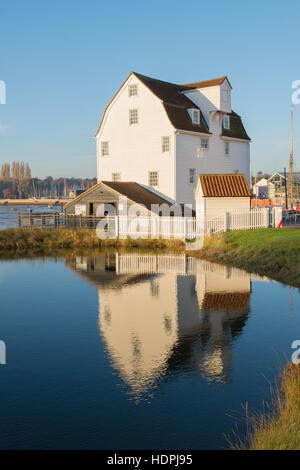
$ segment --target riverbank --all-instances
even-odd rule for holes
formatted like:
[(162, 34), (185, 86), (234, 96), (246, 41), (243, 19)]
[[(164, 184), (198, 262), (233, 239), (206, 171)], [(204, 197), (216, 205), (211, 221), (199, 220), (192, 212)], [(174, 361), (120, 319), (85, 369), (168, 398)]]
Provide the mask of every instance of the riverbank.
[(257, 229), (253, 230), (235, 231), (223, 233), (207, 238), (202, 249), (196, 252), (192, 252), (189, 254), (222, 264), (236, 267), (265, 276), (289, 285), (300, 287), (300, 231), (296, 229)]
[(261, 414), (246, 416), (249, 432), (245, 442), (231, 446), (235, 449), (266, 450), (300, 450), (300, 366), (289, 363), (280, 376), (278, 385), (274, 391), (274, 397), (271, 406), (271, 411)]
[(66, 203), (71, 201), (73, 199), (34, 199), (31, 198), (27, 199), (0, 199), (0, 205), (22, 206), (23, 205), (27, 206), (36, 205), (55, 205), (60, 206), (66, 204)]
[(35, 230), (27, 229), (13, 229), (0, 230), (0, 256), (20, 255), (29, 251), (34, 251), (38, 253), (45, 253), (53, 250), (66, 249), (78, 249), (82, 250), (86, 249), (121, 248), (138, 248), (158, 250), (167, 249), (170, 251), (179, 251), (183, 252), (185, 248), (184, 242), (180, 240), (170, 240), (158, 239), (154, 240), (136, 239), (111, 239), (101, 240), (98, 238), (95, 230), (88, 230), (74, 231), (60, 228), (56, 229), (39, 229)]

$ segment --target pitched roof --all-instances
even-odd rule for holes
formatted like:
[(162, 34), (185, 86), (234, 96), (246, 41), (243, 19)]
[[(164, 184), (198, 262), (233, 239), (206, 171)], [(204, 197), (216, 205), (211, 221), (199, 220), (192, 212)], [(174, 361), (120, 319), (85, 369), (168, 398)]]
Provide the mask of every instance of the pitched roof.
[(246, 131), (243, 125), (241, 118), (238, 114), (233, 111), (229, 114), (230, 118), (230, 129), (226, 129), (222, 128), (222, 136), (226, 137), (242, 139), (243, 140), (251, 140)]
[(244, 174), (200, 174), (199, 177), (204, 197), (250, 197), (250, 193), (246, 178)]
[[(208, 127), (201, 111), (200, 112), (200, 124), (193, 124), (189, 115), (186, 109), (169, 104), (163, 103), (164, 108), (168, 116), (168, 117), (175, 129), (184, 130), (201, 133), (207, 134), (211, 134), (208, 129)], [(193, 108), (200, 109), (194, 105)]]
[(102, 181), (102, 183), (121, 194), (136, 203), (144, 205), (148, 210), (151, 210), (151, 204), (166, 204), (170, 207), (174, 204), (161, 196), (160, 196), (143, 186), (135, 182), (120, 182), (106, 181)]
[[(172, 124), (176, 129), (187, 130), (195, 132), (210, 134), (208, 127), (200, 108), (181, 92), (183, 88), (182, 86), (168, 82), (166, 82), (136, 73), (134, 73), (163, 103), (164, 108)], [(200, 124), (193, 124), (186, 110), (191, 108), (200, 110)]]
[[(127, 78), (105, 108), (100, 124), (96, 133), (96, 137), (102, 124), (106, 111), (118, 93), (131, 75), (135, 75), (139, 80), (161, 100), (168, 117), (175, 129), (195, 132), (207, 134), (211, 134), (202, 112), (200, 108), (182, 92), (187, 91), (197, 88), (201, 88), (218, 85), (222, 84), (226, 79), (231, 87), (227, 77), (225, 76), (209, 80), (187, 84), (176, 84), (149, 77), (136, 72), (131, 72)], [(223, 136), (232, 137), (246, 140), (250, 140), (244, 128), (240, 116), (233, 112), (231, 115), (233, 123), (231, 130), (223, 130)], [(187, 111), (192, 108), (200, 110), (200, 124), (193, 124)]]
[(208, 87), (221, 85), (226, 79), (231, 88), (232, 88), (228, 79), (227, 76), (224, 76), (217, 78), (203, 81), (190, 83), (186, 84), (182, 84), (181, 87), (186, 88), (194, 88), (192, 89), (199, 88), (203, 88)]
[(83, 197), (97, 189), (101, 187), (101, 184), (103, 184), (122, 195), (126, 197), (135, 203), (144, 205), (147, 209), (151, 211), (151, 204), (166, 204), (170, 207), (175, 203), (157, 194), (143, 186), (135, 182), (121, 182), (105, 181), (101, 181), (64, 205), (66, 207), (78, 201)]

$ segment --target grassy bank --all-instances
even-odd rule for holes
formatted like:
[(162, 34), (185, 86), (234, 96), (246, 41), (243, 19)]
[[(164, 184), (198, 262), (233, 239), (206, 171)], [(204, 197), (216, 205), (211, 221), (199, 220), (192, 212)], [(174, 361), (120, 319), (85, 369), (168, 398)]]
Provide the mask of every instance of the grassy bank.
[(300, 286), (300, 230), (294, 229), (254, 229), (256, 230), (234, 231), (220, 234), (210, 237), (205, 241), (203, 249), (193, 255), (216, 262), (230, 265), (263, 275), (268, 276), (276, 280), (298, 287)]
[(28, 252), (45, 253), (63, 249), (78, 249), (83, 250), (88, 249), (119, 248), (138, 248), (158, 250), (163, 249), (167, 249), (171, 251), (184, 251), (185, 246), (183, 242), (179, 240), (163, 240), (165, 239), (149, 240), (139, 239), (135, 240), (131, 239), (117, 240), (110, 239), (104, 240), (99, 240), (95, 230), (71, 231), (73, 230), (57, 229), (38, 229), (34, 230), (28, 229), (9, 229), (0, 231), (0, 256), (4, 256)]
[(281, 375), (278, 386), (274, 392), (274, 399), (271, 408), (273, 412), (248, 416), (247, 420), (249, 431), (246, 442), (231, 446), (236, 449), (267, 450), (300, 450), (300, 366), (290, 363)]

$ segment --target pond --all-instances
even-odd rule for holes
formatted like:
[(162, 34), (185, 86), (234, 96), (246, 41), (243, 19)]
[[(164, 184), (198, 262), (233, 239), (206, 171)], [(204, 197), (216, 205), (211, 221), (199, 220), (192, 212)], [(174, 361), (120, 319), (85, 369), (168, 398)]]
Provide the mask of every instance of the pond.
[(229, 447), (225, 435), (229, 435), (238, 420), (241, 438), (244, 432), (242, 405), (248, 403), (249, 409), (261, 409), (262, 401), (270, 398), (270, 385), (277, 377), (279, 368), (292, 356), (291, 343), (299, 338), (300, 310), (299, 292), (268, 279), (182, 255), (165, 255), (130, 253), (100, 253), (96, 256), (68, 256), (64, 258), (0, 261), (0, 296), (1, 300), (0, 339), (6, 344), (6, 364), (0, 365), (0, 449), (221, 449)]

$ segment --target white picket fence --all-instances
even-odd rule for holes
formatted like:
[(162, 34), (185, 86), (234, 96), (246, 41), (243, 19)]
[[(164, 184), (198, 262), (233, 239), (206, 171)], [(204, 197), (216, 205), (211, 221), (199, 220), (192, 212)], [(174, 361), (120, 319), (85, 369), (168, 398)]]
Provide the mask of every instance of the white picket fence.
[(194, 217), (162, 217), (154, 216), (150, 217), (144, 216), (133, 217), (129, 216), (123, 216), (109, 217), (101, 222), (103, 231), (106, 231), (111, 238), (150, 238), (154, 239), (158, 238), (171, 239), (186, 239), (188, 240), (197, 239), (214, 234), (234, 230), (245, 230), (272, 226), (273, 222), (272, 213), (267, 209), (252, 209), (247, 211), (226, 213), (220, 216), (214, 218), (202, 220)]
[(258, 209), (255, 208), (247, 211), (239, 212), (229, 212), (217, 217), (205, 220), (204, 229), (205, 234), (208, 235), (220, 232), (235, 230), (245, 230), (259, 228), (270, 227), (272, 224), (272, 214), (268, 208)]

